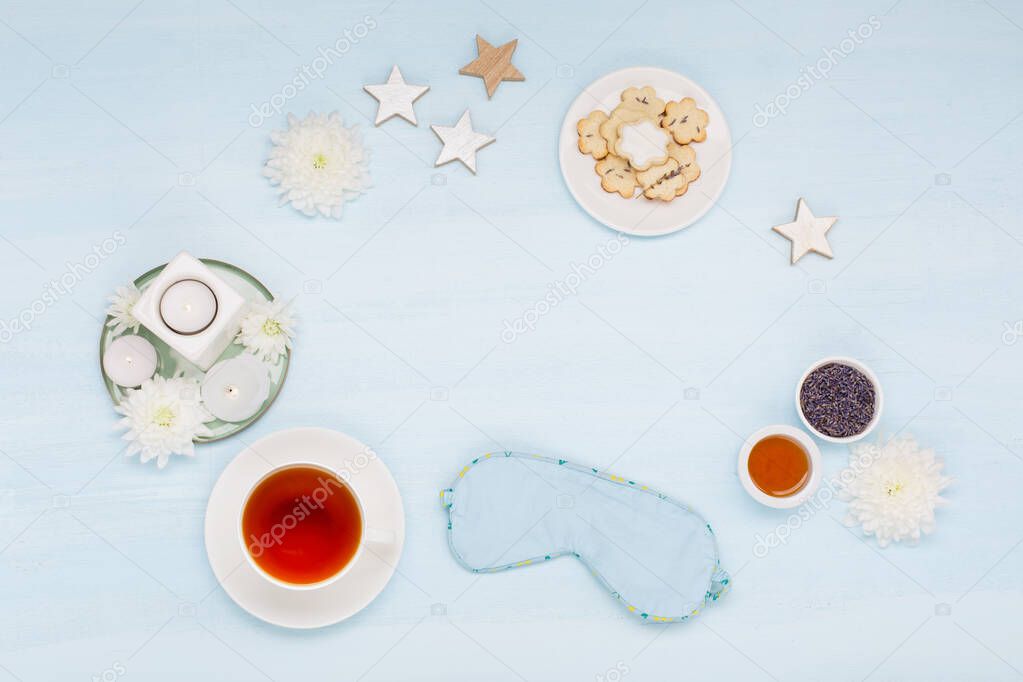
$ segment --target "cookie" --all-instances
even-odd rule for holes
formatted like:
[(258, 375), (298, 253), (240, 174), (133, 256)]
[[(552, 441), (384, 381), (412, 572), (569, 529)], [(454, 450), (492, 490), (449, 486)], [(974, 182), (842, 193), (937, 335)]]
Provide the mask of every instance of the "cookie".
[(681, 145), (673, 141), (668, 142), (667, 150), (669, 157), (677, 161), (681, 170), (685, 175), (688, 182), (691, 183), (700, 177), (701, 170), (697, 162), (696, 152), (688, 145)]
[(652, 119), (655, 119), (663, 113), (665, 109), (665, 102), (656, 96), (656, 91), (651, 86), (645, 86), (641, 88), (631, 87), (623, 91), (620, 96), (621, 102), (619, 106), (643, 112)]
[(599, 133), (607, 141), (609, 151), (614, 149), (617, 144), (621, 125), (624, 123), (633, 123), (649, 117), (643, 112), (637, 109), (630, 109), (619, 104), (611, 113), (608, 119), (599, 125)]
[(625, 159), (613, 155), (609, 155), (597, 162), (595, 169), (597, 173), (601, 178), (601, 187), (608, 193), (618, 192), (623, 198), (632, 198), (637, 184), (636, 173)]
[(647, 199), (669, 202), (687, 191), (689, 184), (699, 178), (701, 173), (695, 151), (688, 143), (705, 141), (709, 116), (690, 98), (664, 103), (650, 86), (628, 88), (620, 93), (620, 103), (608, 114), (597, 109), (577, 122), (578, 146), (581, 153), (590, 155), (596, 160), (595, 171), (600, 177), (602, 189), (609, 193), (616, 193), (625, 198), (633, 198), (638, 187)]
[[(672, 150), (677, 154), (660, 166), (655, 166), (645, 171), (636, 174), (637, 180), (646, 198), (670, 201), (676, 197), (685, 194), (690, 183), (699, 176), (700, 171), (695, 159), (695, 154), (690, 148)], [(681, 162), (676, 156), (683, 157)]]
[(668, 143), (673, 141), (669, 134), (654, 122), (648, 119), (641, 119), (640, 121), (629, 123), (622, 122), (617, 129), (617, 138), (610, 151), (617, 156), (627, 159), (634, 170), (641, 171), (665, 163), (669, 157), (666, 148)]
[(664, 116), (661, 120), (661, 126), (670, 132), (677, 143), (682, 144), (687, 144), (691, 142), (703, 142), (706, 138), (706, 130), (709, 120), (708, 114), (704, 111), (697, 108), (695, 101), (691, 98), (687, 97), (677, 102), (673, 101), (668, 102), (664, 111)]
[(652, 166), (648, 169), (641, 172), (636, 172), (636, 180), (640, 187), (645, 190), (655, 185), (663, 178), (677, 171), (680, 166), (679, 162), (674, 158), (670, 158), (662, 164)]
[(644, 189), (643, 195), (648, 199), (658, 199), (666, 202), (684, 194), (688, 188), (688, 182), (684, 174), (680, 170), (676, 170), (661, 178), (652, 185)]
[(580, 152), (591, 155), (594, 159), (599, 160), (607, 156), (609, 150), (607, 141), (599, 132), (600, 125), (608, 120), (608, 115), (600, 110), (595, 110), (585, 118), (579, 120), (577, 124), (577, 131), (579, 136), (578, 145)]

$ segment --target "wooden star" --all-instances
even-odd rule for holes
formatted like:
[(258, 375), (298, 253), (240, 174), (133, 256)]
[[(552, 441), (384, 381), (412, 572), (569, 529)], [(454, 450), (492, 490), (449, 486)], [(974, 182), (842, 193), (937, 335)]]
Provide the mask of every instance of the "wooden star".
[(439, 166), (457, 159), (476, 174), (476, 152), (483, 147), (495, 141), (494, 137), (478, 133), (473, 130), (469, 110), (466, 110), (454, 127), (435, 125), (430, 126), (443, 143), (443, 147), (434, 165)]
[(837, 217), (826, 217), (818, 218), (814, 216), (803, 198), (799, 198), (797, 205), (797, 211), (793, 222), (775, 226), (771, 229), (792, 241), (791, 263), (795, 264), (798, 260), (811, 251), (829, 258), (833, 256), (826, 234), (838, 219)]
[(365, 85), (363, 89), (379, 102), (375, 125), (379, 126), (383, 122), (396, 115), (417, 126), (413, 103), (429, 90), (428, 86), (411, 85), (406, 83), (397, 65), (394, 65), (388, 79), (385, 84)]
[(517, 46), (517, 38), (496, 48), (477, 34), (476, 38), (478, 57), (458, 71), (460, 74), (479, 77), (484, 80), (487, 92), (488, 98), (492, 97), (501, 81), (524, 81), (525, 77), (511, 62), (512, 55)]

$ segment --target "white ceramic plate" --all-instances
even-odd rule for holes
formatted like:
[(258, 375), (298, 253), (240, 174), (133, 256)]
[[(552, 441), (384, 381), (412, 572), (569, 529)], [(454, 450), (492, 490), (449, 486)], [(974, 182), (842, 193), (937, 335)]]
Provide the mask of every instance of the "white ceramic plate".
[[(291, 357), (291, 349), (275, 364), (266, 363), (270, 373), (271, 384), (269, 396), (258, 411), (248, 418), (238, 422), (227, 422), (217, 419), (205, 424), (213, 433), (209, 436), (198, 436), (193, 440), (197, 443), (213, 442), (229, 437), (243, 430), (261, 418), (275, 400), (284, 385)], [(203, 258), (202, 262), (209, 267), (249, 301), (254, 302), (275, 300), (270, 291), (255, 277), (234, 265), (211, 259)], [(206, 373), (184, 358), (143, 326), (136, 333), (151, 342), (156, 349), (159, 357), (158, 375), (169, 378), (183, 372), (185, 376), (202, 381)], [(102, 370), (100, 374), (115, 405), (121, 404), (126, 394), (126, 389), (115, 384)], [(99, 353), (101, 369), (103, 356), (108, 346), (116, 337), (111, 327), (107, 326), (111, 319), (108, 315), (101, 330)], [(164, 269), (166, 264), (156, 267), (138, 277), (134, 283), (140, 291), (144, 291)], [(232, 342), (217, 360), (219, 361), (240, 355), (244, 350), (241, 345)]]
[[(637, 236), (654, 236), (667, 234), (685, 228), (698, 220), (714, 205), (724, 188), (730, 173), (732, 144), (730, 132), (723, 111), (704, 89), (681, 74), (655, 67), (633, 67), (610, 73), (588, 85), (569, 108), (562, 125), (559, 146), (559, 157), (562, 174), (569, 189), (578, 204), (596, 220), (618, 231)], [(655, 89), (658, 97), (667, 101), (690, 97), (709, 115), (706, 141), (692, 144), (702, 173), (686, 193), (670, 202), (652, 201), (641, 197), (627, 199), (603, 190), (594, 168), (595, 159), (578, 151), (577, 121), (596, 109), (601, 109), (608, 113), (620, 103), (620, 92), (629, 87), (642, 87), (648, 85)]]
[[(403, 505), (398, 488), (388, 469), (368, 447), (344, 434), (323, 428), (298, 428), (277, 432), (258, 440), (235, 457), (219, 478), (210, 496), (205, 521), (205, 544), (211, 566), (222, 587), (237, 604), (256, 617), (275, 625), (292, 628), (315, 628), (337, 623), (364, 609), (384, 588), (392, 576), (402, 551), (405, 529)], [(252, 486), (272, 469), (291, 463), (317, 464), (340, 475), (347, 471), (351, 477), (345, 477), (360, 498), (367, 527), (394, 531), (394, 544), (361, 553), (347, 572), (335, 581), (321, 588), (294, 590), (274, 584), (257, 572), (248, 559), (241, 543), (239, 521), (242, 506)]]

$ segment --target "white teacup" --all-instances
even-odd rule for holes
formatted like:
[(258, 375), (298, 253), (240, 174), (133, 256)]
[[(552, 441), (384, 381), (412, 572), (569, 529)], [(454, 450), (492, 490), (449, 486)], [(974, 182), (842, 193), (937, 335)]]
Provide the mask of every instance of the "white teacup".
[[(274, 467), (251, 485), (239, 510), (237, 523), (238, 535), (244, 556), (250, 565), (261, 577), (278, 586), (291, 590), (313, 590), (323, 588), (335, 582), (348, 573), (367, 549), (372, 552), (372, 546), (385, 546), (395, 543), (396, 537), (394, 531), (374, 528), (367, 525), (363, 502), (356, 488), (348, 480), (351, 476), (348, 472), (340, 473), (313, 462), (296, 461)], [(352, 496), (358, 509), (360, 520), (360, 539), (356, 550), (345, 564), (335, 573), (329, 577), (313, 583), (292, 583), (272, 575), (262, 568), (254, 558), (245, 534), (243, 524), (243, 516), (253, 493), (268, 478), (285, 470), (294, 468), (308, 468), (315, 469), (341, 483)], [(282, 537), (288, 528), (282, 519)], [(281, 539), (275, 536), (274, 541)]]

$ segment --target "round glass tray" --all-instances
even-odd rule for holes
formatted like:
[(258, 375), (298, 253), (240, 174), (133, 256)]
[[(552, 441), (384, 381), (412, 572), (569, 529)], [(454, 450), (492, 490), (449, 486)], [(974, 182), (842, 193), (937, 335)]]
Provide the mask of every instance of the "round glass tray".
[[(229, 437), (241, 431), (259, 419), (276, 399), (284, 384), (291, 358), (291, 349), (274, 364), (266, 363), (270, 374), (270, 389), (268, 397), (256, 414), (242, 422), (226, 422), (216, 419), (205, 424), (214, 435), (194, 439), (196, 443), (212, 442)], [(249, 302), (272, 301), (274, 296), (260, 281), (240, 268), (224, 262), (205, 258), (200, 260), (228, 283)], [(157, 375), (170, 378), (182, 371), (186, 377), (194, 377), (201, 382), (205, 375), (203, 371), (184, 358), (141, 325), (137, 332), (128, 331), (124, 334), (136, 333), (151, 342), (158, 353)], [(116, 338), (106, 323), (110, 321), (109, 315), (104, 322), (99, 345), (100, 371), (109, 394), (115, 405), (119, 404), (128, 390), (113, 383), (102, 370), (102, 357), (109, 343)], [(133, 283), (142, 292), (167, 265), (163, 264), (154, 268), (137, 278)], [(219, 357), (217, 362), (242, 354), (245, 347), (233, 342)]]

